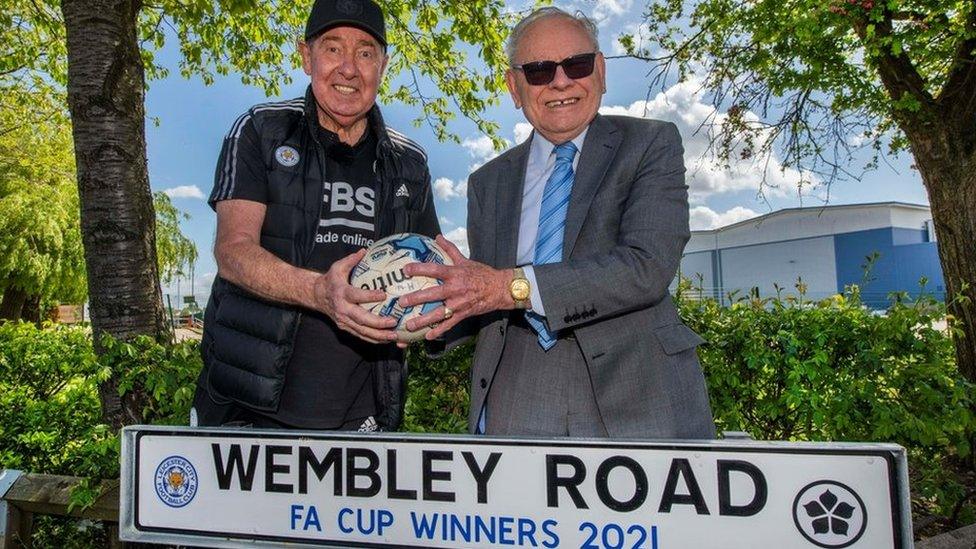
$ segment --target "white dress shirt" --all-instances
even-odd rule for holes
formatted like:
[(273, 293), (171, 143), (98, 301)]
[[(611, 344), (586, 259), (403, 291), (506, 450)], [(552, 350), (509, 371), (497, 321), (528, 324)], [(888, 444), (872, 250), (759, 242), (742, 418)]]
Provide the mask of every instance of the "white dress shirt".
[[(532, 266), (534, 260), (539, 218), (545, 186), (555, 167), (556, 156), (554, 150), (557, 144), (552, 143), (533, 130), (524, 182), (518, 241), (516, 264), (522, 266), (530, 285), (530, 299), (532, 312), (545, 317), (545, 312)], [(573, 162), (574, 178), (588, 128), (572, 140), (577, 149)]]

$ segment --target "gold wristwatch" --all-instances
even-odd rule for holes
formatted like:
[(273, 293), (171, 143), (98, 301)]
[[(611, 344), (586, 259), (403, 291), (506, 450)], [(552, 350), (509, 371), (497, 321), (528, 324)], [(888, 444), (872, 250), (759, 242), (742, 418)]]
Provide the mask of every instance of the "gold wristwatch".
[(528, 309), (531, 307), (530, 296), (530, 285), (529, 281), (526, 277), (522, 268), (516, 267), (514, 270), (514, 277), (509, 286), (510, 294), (515, 303), (515, 308), (520, 309)]

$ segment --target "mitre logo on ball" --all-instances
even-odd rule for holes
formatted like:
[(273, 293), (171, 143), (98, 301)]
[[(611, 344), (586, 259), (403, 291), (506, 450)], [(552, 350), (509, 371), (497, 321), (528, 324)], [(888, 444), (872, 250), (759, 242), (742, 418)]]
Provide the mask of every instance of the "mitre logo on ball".
[(381, 239), (368, 248), (366, 255), (355, 267), (351, 274), (350, 283), (359, 288), (371, 290), (381, 290), (387, 293), (387, 297), (384, 301), (361, 304), (372, 313), (397, 319), (398, 323), (395, 329), (403, 341), (416, 341), (422, 339), (430, 327), (414, 331), (407, 330), (406, 323), (409, 319), (429, 312), (441, 305), (441, 302), (430, 302), (418, 306), (404, 307), (399, 304), (399, 297), (412, 292), (441, 284), (440, 280), (422, 276), (408, 277), (403, 270), (405, 266), (411, 263), (432, 263), (453, 265), (452, 261), (433, 239), (422, 235), (410, 233), (400, 233)]

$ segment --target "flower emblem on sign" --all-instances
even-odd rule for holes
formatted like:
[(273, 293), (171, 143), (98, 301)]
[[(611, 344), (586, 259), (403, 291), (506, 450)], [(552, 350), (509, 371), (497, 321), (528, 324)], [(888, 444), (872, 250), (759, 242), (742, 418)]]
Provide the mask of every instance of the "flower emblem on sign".
[(823, 534), (829, 532), (840, 535), (847, 535), (849, 528), (848, 520), (852, 518), (855, 508), (847, 502), (841, 501), (828, 488), (815, 500), (811, 501), (804, 505), (807, 515), (813, 519), (812, 526), (816, 534)]
[(841, 548), (850, 546), (858, 540), (864, 532), (867, 524), (867, 515), (863, 500), (849, 487), (836, 481), (822, 480), (808, 485), (801, 490), (794, 501), (793, 517), (796, 527), (805, 538), (816, 546), (830, 548)]

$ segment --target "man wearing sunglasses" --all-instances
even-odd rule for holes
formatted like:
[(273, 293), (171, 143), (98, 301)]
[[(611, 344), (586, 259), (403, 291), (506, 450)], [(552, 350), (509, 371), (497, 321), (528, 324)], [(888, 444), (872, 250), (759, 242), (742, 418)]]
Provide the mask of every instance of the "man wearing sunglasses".
[(427, 337), (435, 339), (449, 330), (448, 342), (467, 329), (478, 329), (473, 365), (469, 426), (472, 431), (496, 435), (675, 438), (713, 438), (714, 427), (702, 372), (695, 351), (703, 339), (681, 323), (668, 291), (689, 235), (687, 194), (680, 138), (674, 124), (659, 121), (597, 114), (605, 87), (605, 61), (599, 50), (596, 27), (586, 17), (546, 7), (530, 14), (512, 30), (507, 49), (511, 65), (506, 81), (514, 101), (534, 128), (532, 137), (471, 174), (468, 187), (468, 229), (471, 259), (463, 258), (454, 246), (439, 236), (456, 266), (409, 265), (407, 273), (440, 277), (445, 284), (401, 299), (405, 305), (443, 299), (446, 305), (415, 321), (414, 325), (441, 322)]

